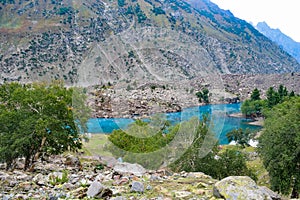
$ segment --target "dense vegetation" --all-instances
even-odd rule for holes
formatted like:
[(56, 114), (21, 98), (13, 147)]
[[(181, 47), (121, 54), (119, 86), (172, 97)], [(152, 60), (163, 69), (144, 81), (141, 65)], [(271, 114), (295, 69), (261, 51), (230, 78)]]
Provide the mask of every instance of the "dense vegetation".
[[(244, 101), (242, 105), (242, 113), (248, 117), (254, 117), (252, 118), (263, 116), (265, 119), (263, 132), (259, 138), (259, 152), (266, 168), (269, 173), (271, 185), (272, 189), (284, 194), (292, 194), (292, 198), (298, 198), (300, 189), (300, 147), (300, 97), (293, 92), (289, 92), (286, 87), (280, 85), (276, 91), (273, 87), (269, 88), (266, 94), (267, 99), (261, 100), (258, 88), (254, 89), (249, 100)], [(247, 134), (239, 131), (234, 131), (226, 135), (232, 139), (244, 143), (244, 139), (247, 138)]]
[[(59, 154), (65, 151), (70, 150), (76, 151), (81, 145), (82, 135), (77, 127), (79, 126), (85, 131), (85, 123), (87, 119), (88, 109), (84, 106), (85, 98), (81, 93), (75, 94), (74, 89), (70, 89), (64, 88), (63, 84), (59, 82), (54, 82), (49, 85), (38, 83), (24, 85), (17, 83), (6, 83), (0, 86), (0, 162), (6, 162), (8, 168), (13, 167), (15, 161), (19, 158), (25, 158), (25, 170), (29, 167), (42, 156), (43, 157), (54, 154)], [(80, 111), (73, 107), (74, 100)]]
[(109, 137), (109, 141), (112, 143), (106, 147), (114, 156), (118, 157), (122, 157), (124, 161), (131, 162), (135, 162), (141, 164), (146, 167), (151, 169), (159, 167), (162, 163), (167, 152), (160, 152), (161, 149), (166, 147), (174, 138), (179, 126), (171, 127), (169, 122), (158, 115), (152, 117), (151, 122), (146, 122), (141, 120), (137, 120), (133, 123), (125, 130), (114, 130), (112, 134)]
[(241, 108), (242, 113), (247, 117), (253, 118), (262, 116), (263, 112), (263, 110), (267, 110), (270, 109), (276, 105), (283, 102), (296, 95), (295, 94), (294, 91), (288, 92), (287, 88), (280, 84), (277, 91), (272, 87), (269, 88), (266, 94), (267, 98), (265, 100), (261, 100), (259, 91), (256, 87), (253, 91), (249, 100), (245, 100), (242, 105)]
[(207, 88), (203, 88), (202, 91), (198, 91), (196, 94), (196, 95), (198, 98), (199, 102), (203, 102), (207, 104), (209, 103), (209, 90)]
[(299, 198), (300, 188), (300, 116), (300, 97), (293, 97), (265, 112), (266, 118), (264, 125), (264, 130), (259, 140), (259, 151), (265, 166), (269, 173), (271, 181), (271, 186), (273, 190), (278, 191), (284, 194), (288, 194), (292, 193), (292, 198)]
[(225, 149), (225, 151), (221, 151), (218, 147), (218, 142), (214, 135), (212, 134), (207, 125), (208, 123), (207, 118), (202, 121), (198, 121), (196, 127), (194, 135), (194, 139), (192, 143), (185, 151), (182, 156), (170, 165), (171, 168), (176, 171), (193, 171), (195, 172), (200, 171), (212, 176), (214, 178), (220, 179), (224, 178), (228, 176), (240, 176), (244, 175), (252, 177), (255, 181), (257, 179), (254, 173), (247, 167), (246, 162), (246, 156), (240, 151), (238, 147), (233, 149)]
[(250, 138), (251, 140), (253, 136), (253, 132), (249, 131), (251, 130), (249, 129), (244, 130), (240, 128), (231, 131), (226, 134), (227, 139), (228, 137), (228, 142), (235, 141), (237, 144), (242, 146), (243, 147), (250, 146), (249, 144)]
[(234, 149), (228, 149), (222, 152), (218, 147), (218, 141), (208, 128), (209, 123), (206, 116), (202, 121), (195, 117), (186, 122), (172, 126), (165, 126), (165, 121), (156, 117), (152, 122), (143, 122), (138, 120), (131, 125), (126, 131), (122, 130), (115, 131), (109, 136), (109, 140), (113, 143), (107, 148), (116, 156), (121, 156), (124, 161), (133, 162), (137, 162), (148, 168), (157, 168), (163, 165), (169, 165), (174, 171), (200, 171), (210, 175), (216, 178), (223, 178), (230, 175), (248, 175), (255, 179), (255, 175), (246, 167), (246, 157), (238, 147)]

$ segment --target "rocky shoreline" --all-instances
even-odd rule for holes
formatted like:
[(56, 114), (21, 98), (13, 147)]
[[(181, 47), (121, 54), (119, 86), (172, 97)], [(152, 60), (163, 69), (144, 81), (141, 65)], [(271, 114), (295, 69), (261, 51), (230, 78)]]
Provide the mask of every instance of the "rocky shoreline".
[(222, 80), (222, 85), (217, 87), (215, 84), (209, 82), (200, 77), (189, 80), (174, 82), (157, 82), (159, 81), (147, 82), (138, 81), (130, 82), (120, 82), (112, 84), (95, 85), (87, 87), (88, 102), (87, 103), (92, 109), (92, 118), (140, 118), (147, 117), (152, 114), (157, 113), (178, 112), (185, 108), (202, 105), (206, 105), (200, 102), (195, 94), (205, 88), (209, 89), (209, 103), (214, 104), (237, 103), (249, 98), (254, 88), (259, 88), (262, 98), (266, 98), (266, 92), (269, 87), (274, 87), (275, 89), (282, 83), (288, 90), (296, 93), (300, 93), (300, 73), (292, 73), (290, 74), (273, 74), (251, 75), (247, 75), (225, 74), (220, 77)]
[(1, 164), (0, 177), (0, 199), (10, 200), (11, 199), (47, 199), (51, 200), (62, 199), (102, 199), (123, 200), (127, 199), (136, 200), (147, 200), (196, 199), (208, 199), (210, 200), (240, 198), (239, 199), (254, 199), (258, 200), (273, 199), (282, 199), (278, 194), (265, 187), (257, 186), (255, 182), (248, 177), (243, 176), (239, 177), (235, 176), (229, 177), (219, 181), (201, 172), (188, 172), (175, 173), (167, 169), (155, 170), (147, 170), (137, 164), (132, 164), (123, 162), (119, 162), (115, 159), (110, 157), (88, 156), (83, 156), (79, 157), (71, 155), (65, 156), (53, 156), (46, 161), (36, 163), (34, 171), (30, 172), (25, 172), (21, 170), (22, 162), (18, 162), (14, 171), (5, 171)]

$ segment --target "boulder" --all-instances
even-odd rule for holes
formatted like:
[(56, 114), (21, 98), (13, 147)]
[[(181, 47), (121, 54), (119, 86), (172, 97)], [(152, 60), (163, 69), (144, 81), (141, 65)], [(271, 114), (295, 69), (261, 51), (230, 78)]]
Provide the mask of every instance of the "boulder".
[(230, 200), (273, 200), (272, 196), (270, 191), (264, 190), (256, 185), (256, 184), (250, 177), (244, 176), (232, 176), (225, 178), (215, 184), (213, 190), (214, 195), (218, 198), (222, 198)]
[(77, 167), (79, 168), (81, 167), (81, 163), (78, 157), (77, 156), (69, 155), (66, 157), (65, 165), (73, 167)]
[(143, 183), (142, 183), (138, 181), (133, 181), (131, 185), (131, 190), (129, 191), (133, 192), (137, 192), (142, 193), (144, 192), (144, 187)]
[(87, 192), (87, 196), (90, 197), (94, 197), (102, 192), (103, 188), (104, 189), (103, 185), (99, 182), (98, 181), (94, 181), (89, 187)]
[(145, 168), (138, 164), (133, 164), (124, 162), (122, 163), (118, 163), (114, 166), (113, 170), (118, 173), (124, 175), (132, 174), (139, 177), (143, 176), (146, 172)]
[(273, 191), (265, 186), (261, 186), (259, 187), (260, 189), (263, 193), (267, 193), (271, 198), (273, 200), (280, 200), (281, 198), (281, 196), (277, 193)]

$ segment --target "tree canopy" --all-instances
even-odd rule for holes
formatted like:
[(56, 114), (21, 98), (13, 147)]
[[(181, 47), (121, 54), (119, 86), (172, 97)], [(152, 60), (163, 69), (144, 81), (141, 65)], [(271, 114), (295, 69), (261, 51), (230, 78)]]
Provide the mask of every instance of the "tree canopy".
[[(0, 162), (5, 162), (8, 168), (12, 167), (17, 158), (25, 158), (25, 169), (32, 165), (40, 156), (44, 156), (61, 153), (67, 150), (75, 151), (82, 146), (82, 135), (79, 130), (86, 130), (85, 122), (88, 118), (89, 110), (85, 105), (85, 96), (81, 93), (75, 94), (72, 88), (66, 89), (61, 82), (54, 82), (48, 85), (44, 83), (36, 83), (23, 85), (19, 83), (6, 83), (0, 86)], [(73, 107), (74, 99), (78, 108)]]
[(251, 96), (251, 101), (254, 101), (262, 99), (260, 97), (260, 93), (258, 89), (256, 88), (255, 88), (252, 93)]
[(274, 107), (266, 113), (266, 119), (264, 125), (264, 130), (259, 139), (259, 150), (265, 166), (269, 173), (271, 181), (271, 186), (273, 190), (278, 191), (284, 194), (289, 194), (292, 192), (292, 198), (299, 198), (300, 184), (300, 112), (300, 97), (294, 97)]
[(199, 102), (203, 102), (202, 101), (207, 104), (209, 103), (209, 90), (207, 88), (203, 88), (202, 91), (198, 91), (196, 94), (196, 95), (198, 98)]
[(296, 96), (293, 90), (289, 93), (286, 87), (280, 84), (277, 91), (272, 87), (269, 88), (266, 93), (266, 99), (262, 100), (260, 96), (259, 90), (256, 88), (252, 91), (250, 99), (245, 100), (242, 105), (241, 108), (242, 113), (247, 117), (253, 118), (262, 116), (263, 114), (263, 110), (267, 110), (270, 109), (276, 105), (283, 102), (291, 97)]
[(235, 141), (235, 142), (243, 147), (250, 146), (249, 144), (250, 140), (253, 136), (253, 133), (248, 128), (244, 131), (243, 129), (239, 128), (240, 129), (235, 129), (227, 133), (226, 136), (228, 138), (229, 144), (231, 141)]

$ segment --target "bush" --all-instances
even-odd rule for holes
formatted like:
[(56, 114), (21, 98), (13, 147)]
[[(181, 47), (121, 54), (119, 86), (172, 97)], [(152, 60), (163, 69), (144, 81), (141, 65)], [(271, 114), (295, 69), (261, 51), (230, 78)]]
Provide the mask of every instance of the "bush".
[[(125, 130), (114, 130), (112, 134), (108, 138), (111, 143), (105, 148), (108, 150), (116, 157), (123, 157), (123, 160), (127, 162), (135, 162), (140, 164), (147, 168), (155, 169), (159, 167), (162, 163), (164, 159), (165, 152), (158, 152), (163, 148), (173, 139), (176, 133), (176, 126), (171, 128), (169, 122), (161, 118), (157, 115), (152, 118), (149, 122), (146, 122), (141, 120), (137, 120), (133, 123)], [(145, 154), (148, 154), (147, 159), (142, 159), (145, 158)], [(150, 155), (154, 152), (154, 156)]]

